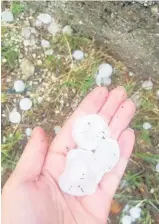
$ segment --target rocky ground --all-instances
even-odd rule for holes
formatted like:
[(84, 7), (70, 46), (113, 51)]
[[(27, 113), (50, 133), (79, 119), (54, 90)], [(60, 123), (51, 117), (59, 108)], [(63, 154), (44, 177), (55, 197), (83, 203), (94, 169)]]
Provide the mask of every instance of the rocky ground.
[[(136, 223), (148, 224), (153, 223), (157, 223), (159, 219), (158, 213), (159, 209), (158, 187), (159, 181), (159, 120), (157, 117), (159, 113), (159, 83), (157, 79), (151, 77), (151, 73), (149, 80), (145, 80), (128, 70), (122, 62), (118, 61), (107, 53), (107, 48), (100, 45), (93, 40), (81, 36), (70, 27), (59, 24), (47, 8), (40, 11), (30, 8), (26, 2), (21, 3), (17, 2), (10, 3), (5, 1), (2, 6), (2, 97), (2, 165), (1, 169), (2, 173), (2, 186), (14, 168), (34, 127), (38, 125), (43, 127), (48, 133), (51, 140), (56, 133), (60, 130), (64, 121), (75, 109), (83, 98), (96, 84), (95, 78), (98, 67), (102, 63), (109, 63), (113, 68), (113, 74), (111, 78), (111, 83), (104, 83), (111, 89), (118, 85), (124, 86), (127, 90), (129, 96), (133, 99), (137, 106), (137, 112), (134, 120), (131, 125), (135, 130), (137, 139), (134, 152), (130, 160), (128, 169), (125, 174), (112, 204), (111, 213), (109, 222), (113, 224), (121, 223), (126, 224), (123, 217), (129, 216), (130, 208), (137, 205), (141, 208), (141, 213)], [(25, 98), (30, 99), (24, 105), (21, 100)], [(21, 85), (17, 84), (16, 80), (22, 80)], [(80, 49), (80, 53), (75, 51)]]

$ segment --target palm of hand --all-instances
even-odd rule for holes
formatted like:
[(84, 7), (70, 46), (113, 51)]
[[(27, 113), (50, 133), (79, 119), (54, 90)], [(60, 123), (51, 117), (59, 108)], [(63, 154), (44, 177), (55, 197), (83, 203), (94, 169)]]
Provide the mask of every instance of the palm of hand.
[[(109, 213), (110, 204), (117, 187), (125, 169), (133, 148), (135, 138), (132, 130), (127, 128), (135, 112), (135, 107), (133, 103), (130, 99), (126, 99), (126, 94), (124, 89), (120, 87), (113, 90), (108, 94), (107, 90), (101, 87), (94, 90), (85, 98), (78, 108), (64, 126), (61, 132), (54, 140), (48, 150), (48, 143), (44, 131), (40, 128), (36, 128), (15, 170), (4, 188), (2, 199), (2, 223), (8, 224), (9, 223), (26, 223), (33, 224), (38, 223), (53, 224), (67, 223), (72, 224), (76, 223), (105, 224)], [(73, 197), (61, 192), (58, 186), (58, 178), (64, 168), (67, 151), (75, 146), (72, 137), (72, 125), (75, 119), (80, 116), (94, 113), (99, 113), (109, 124), (112, 138), (118, 139), (121, 152), (121, 156), (120, 160), (116, 166), (112, 171), (104, 176), (97, 189), (96, 193), (90, 196), (80, 197)]]

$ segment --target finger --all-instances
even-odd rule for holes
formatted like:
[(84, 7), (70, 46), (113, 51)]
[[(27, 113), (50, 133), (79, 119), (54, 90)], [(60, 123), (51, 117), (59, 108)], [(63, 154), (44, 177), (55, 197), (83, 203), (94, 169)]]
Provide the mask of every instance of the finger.
[(106, 102), (101, 109), (99, 113), (104, 119), (108, 124), (114, 115), (116, 111), (120, 105), (127, 97), (126, 91), (124, 87), (120, 86), (112, 90), (109, 94), (108, 98)]
[(43, 129), (39, 127), (38, 127), (34, 129), (33, 132), (32, 136), (27, 145), (21, 157), (13, 174), (18, 180), (23, 181), (30, 181), (34, 180), (40, 175), (44, 162), (47, 153), (48, 145), (48, 141), (45, 133)]
[(119, 107), (111, 121), (109, 126), (110, 130), (111, 137), (114, 139), (118, 139), (122, 131), (126, 129), (128, 126), (130, 122), (134, 116), (136, 108), (135, 105), (131, 99), (128, 99), (124, 101)]
[(60, 133), (56, 137), (52, 143), (50, 149), (51, 152), (56, 152), (65, 154), (71, 149), (75, 146), (72, 135), (72, 127), (75, 120), (77, 118), (81, 116), (87, 115), (89, 114), (98, 113), (98, 112), (101, 108), (105, 102), (108, 95), (108, 91), (106, 88), (102, 87), (97, 87), (90, 93), (89, 93), (79, 106), (75, 112), (74, 112), (70, 118), (63, 127)]
[(132, 152), (134, 146), (135, 138), (134, 132), (132, 129), (128, 129), (124, 131), (123, 132), (118, 141), (120, 149), (120, 159), (118, 163), (112, 170), (112, 171), (105, 175), (99, 185), (100, 189), (105, 192), (110, 200), (112, 199), (116, 190), (123, 175), (128, 162), (130, 156)]

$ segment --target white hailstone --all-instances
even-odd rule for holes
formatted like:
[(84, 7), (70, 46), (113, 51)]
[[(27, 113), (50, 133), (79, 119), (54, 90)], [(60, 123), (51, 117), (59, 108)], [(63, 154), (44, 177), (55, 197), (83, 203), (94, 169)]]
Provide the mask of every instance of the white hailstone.
[(41, 23), (43, 22), (37, 19), (35, 22), (35, 26), (37, 27), (41, 27), (43, 23)]
[(159, 99), (159, 90), (157, 90), (156, 93), (157, 99)]
[(23, 92), (25, 89), (25, 85), (23, 81), (22, 80), (18, 80), (14, 82), (14, 88), (17, 93)]
[(75, 50), (72, 55), (75, 60), (82, 60), (84, 57), (84, 52), (80, 50)]
[(126, 215), (122, 217), (121, 223), (124, 224), (131, 224), (132, 222), (131, 216)]
[(21, 117), (20, 113), (14, 110), (11, 112), (10, 111), (9, 117), (9, 121), (12, 123), (17, 124), (15, 123), (20, 123), (21, 119)]
[(111, 78), (107, 77), (104, 77), (104, 78), (99, 75), (97, 75), (96, 78), (96, 84), (99, 86), (103, 86), (104, 85), (109, 86), (110, 85), (112, 81)]
[(32, 129), (30, 128), (26, 128), (25, 132), (28, 137), (30, 137), (32, 133)]
[(11, 12), (7, 10), (5, 12), (4, 10), (1, 14), (1, 21), (4, 22), (12, 22), (14, 18), (13, 17), (13, 16), (12, 12)]
[(149, 122), (145, 122), (143, 125), (143, 129), (148, 130), (152, 128), (152, 126)]
[(103, 78), (107, 77), (107, 78), (111, 76), (113, 72), (113, 69), (111, 65), (107, 63), (104, 63), (100, 65), (98, 69), (98, 72), (97, 72), (99, 76), (103, 77)]
[(129, 210), (131, 218), (133, 222), (137, 220), (136, 219), (140, 218), (141, 214), (141, 208), (136, 206), (134, 207)]
[[(150, 192), (152, 195), (155, 191), (154, 188), (151, 188)], [(159, 166), (158, 168), (158, 173), (159, 171)]]
[(24, 27), (26, 28), (22, 28), (22, 37), (26, 38), (24, 39), (29, 39), (30, 38), (31, 32), (30, 27)]
[(32, 105), (32, 101), (28, 98), (23, 98), (22, 100), (21, 98), (19, 105), (20, 105), (20, 109), (26, 111), (30, 109), (31, 109)]
[(92, 115), (85, 116), (77, 119), (74, 124), (73, 131), (73, 137), (77, 145), (81, 148), (89, 150), (94, 150), (97, 145), (97, 141), (103, 137), (107, 137), (109, 136), (109, 132), (108, 125), (107, 126), (105, 122), (99, 115), (95, 114), (90, 114)]
[(43, 24), (49, 24), (50, 23), (52, 19), (50, 15), (45, 13), (40, 13), (37, 18), (37, 20), (41, 21)]
[(66, 35), (71, 36), (73, 32), (73, 28), (72, 30), (71, 26), (67, 25), (63, 27), (62, 32), (62, 33)]
[(51, 49), (49, 49), (45, 51), (45, 55), (52, 55), (53, 54), (53, 50)]
[(54, 36), (61, 31), (61, 26), (55, 22), (52, 22), (48, 27), (48, 32), (52, 34)]
[(127, 204), (126, 204), (123, 210), (123, 212), (127, 212), (128, 211), (130, 206)]
[(147, 80), (142, 83), (142, 88), (146, 90), (151, 90), (153, 88), (153, 84), (151, 80)]
[(157, 163), (156, 166), (156, 171), (159, 172), (159, 163)]
[(54, 131), (56, 135), (60, 132), (61, 128), (60, 126), (55, 126), (54, 129)]
[(41, 46), (44, 48), (49, 48), (50, 46), (50, 45), (49, 41), (43, 39), (42, 41), (41, 39)]

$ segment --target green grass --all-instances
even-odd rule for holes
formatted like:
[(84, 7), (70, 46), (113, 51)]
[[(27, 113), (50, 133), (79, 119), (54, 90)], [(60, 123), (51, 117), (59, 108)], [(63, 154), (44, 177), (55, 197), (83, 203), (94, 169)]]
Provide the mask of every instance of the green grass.
[(15, 65), (17, 62), (19, 56), (19, 52), (14, 50), (14, 47), (12, 46), (5, 46), (3, 47), (2, 48), (2, 59), (3, 57), (7, 60), (6, 64), (7, 64), (9, 68), (11, 68), (15, 67)]
[(26, 7), (27, 6), (23, 5), (25, 4), (19, 1), (13, 1), (11, 5), (11, 10), (14, 15), (17, 16), (23, 12), (24, 12), (24, 11)]

